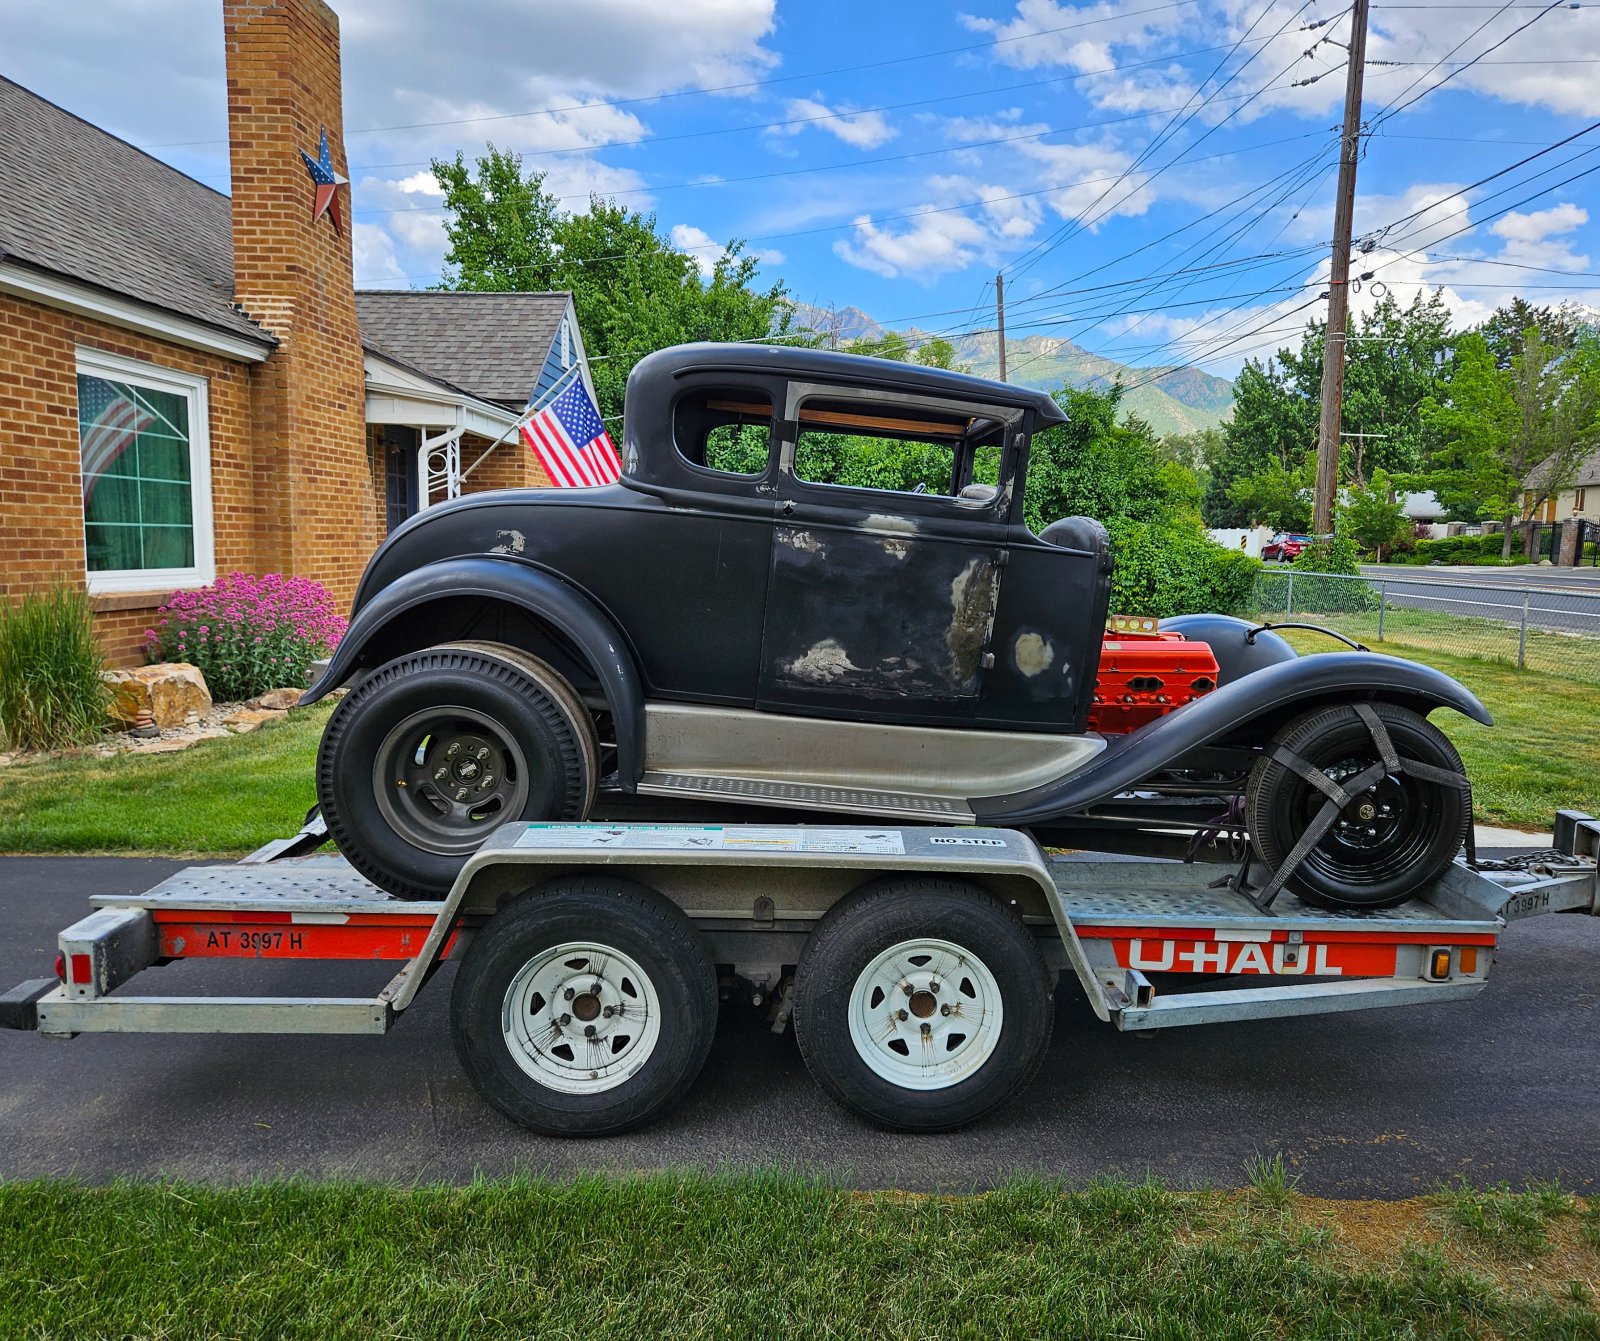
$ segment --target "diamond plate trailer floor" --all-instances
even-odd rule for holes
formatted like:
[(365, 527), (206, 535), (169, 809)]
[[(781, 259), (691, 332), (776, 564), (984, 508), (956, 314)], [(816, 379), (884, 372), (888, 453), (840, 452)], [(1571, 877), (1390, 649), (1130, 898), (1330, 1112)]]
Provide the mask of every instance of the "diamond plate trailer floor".
[[(963, 889), (1019, 918), (1051, 972), (1072, 971), (1099, 1017), (1126, 1031), (1458, 999), (1482, 990), (1506, 923), (1545, 912), (1597, 912), (1600, 821), (1563, 811), (1554, 850), (1498, 870), (1458, 863), (1420, 898), (1378, 913), (1335, 913), (1307, 907), (1285, 894), (1268, 913), (1218, 880), (1219, 866), (1051, 857), (1017, 831), (939, 828), (548, 824), (506, 825), (471, 860), (447, 898), (436, 902), (401, 902), (374, 888), (337, 857), (317, 856), (187, 869), (140, 895), (95, 897), (93, 912), (61, 933), (56, 977), (33, 980), (0, 997), (0, 1024), (56, 1037), (95, 1032), (384, 1033), (446, 959), (461, 959), (473, 941), (541, 891), (609, 880), (664, 900), (685, 916), (724, 987), (767, 1007), (775, 1031), (792, 1023), (796, 981), (813, 930), (877, 888)], [(888, 972), (905, 999), (863, 985), (856, 1053), (879, 1082), (906, 1085), (905, 1066), (879, 1046), (905, 1033), (913, 1088), (922, 1065), (933, 1089), (953, 1088), (1003, 1050), (1006, 983), (945, 938), (933, 937)], [(135, 994), (131, 981), (154, 964), (201, 958), (392, 960), (398, 972), (374, 997), (173, 997)], [(532, 993), (549, 1018), (523, 1045), (519, 1065), (535, 1084), (560, 1086), (569, 1069), (589, 1065), (603, 1040), (626, 1051), (643, 1034), (651, 994), (630, 1002), (628, 975), (605, 987), (602, 956), (584, 961), (565, 992), (579, 1016)], [(919, 1125), (859, 1104), (818, 1075), (838, 1098), (888, 1125)], [(601, 1037), (581, 1013), (592, 1002)], [(943, 978), (957, 995), (937, 998)]]

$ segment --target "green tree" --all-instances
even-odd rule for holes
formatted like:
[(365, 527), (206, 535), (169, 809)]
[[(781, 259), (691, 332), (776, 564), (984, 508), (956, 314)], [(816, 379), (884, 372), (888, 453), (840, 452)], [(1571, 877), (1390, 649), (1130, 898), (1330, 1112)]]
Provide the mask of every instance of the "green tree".
[(445, 193), (447, 251), (444, 289), (570, 291), (603, 417), (622, 414), (627, 376), (641, 357), (668, 346), (700, 340), (749, 341), (786, 339), (792, 308), (781, 282), (764, 289), (756, 286), (758, 262), (733, 241), (704, 278), (695, 259), (677, 249), (659, 233), (656, 217), (595, 196), (582, 213), (566, 214), (544, 188), (543, 174), (523, 171), (520, 155), (490, 147), (472, 171), (459, 153), (453, 161), (435, 161), (432, 168)]
[(1537, 328), (1546, 344), (1560, 350), (1570, 349), (1579, 335), (1581, 322), (1566, 303), (1555, 307), (1531, 304), (1520, 296), (1515, 296), (1499, 308), (1477, 329), (1489, 347), (1497, 368), (1508, 369), (1514, 357), (1522, 353), (1524, 333), (1530, 328)]
[(924, 366), (956, 371), (967, 371), (966, 367), (957, 363), (955, 347), (950, 341), (941, 337), (932, 337), (918, 346), (915, 356), (916, 362)]
[(865, 337), (846, 343), (843, 352), (906, 363), (911, 357), (911, 346), (906, 337), (898, 331), (886, 330), (881, 337), (873, 338)]
[[(1339, 476), (1346, 482), (1365, 482), (1378, 468), (1392, 473), (1417, 469), (1424, 460), (1426, 445), (1418, 409), (1448, 375), (1452, 338), (1441, 294), (1418, 295), (1405, 309), (1388, 293), (1355, 322), (1347, 344), (1342, 419), (1344, 433)], [(1234, 419), (1224, 427), (1225, 449), (1215, 461), (1205, 500), (1206, 519), (1213, 525), (1242, 525), (1248, 519), (1231, 491), (1234, 483), (1276, 462), (1291, 473), (1316, 449), (1326, 322), (1312, 321), (1298, 350), (1281, 349), (1264, 363), (1251, 359), (1236, 381)]]
[(1447, 505), (1473, 509), (1479, 518), (1501, 520), (1504, 530), (1501, 558), (1510, 558), (1513, 525), (1519, 514), (1530, 518), (1540, 505), (1568, 485), (1581, 459), (1600, 439), (1600, 343), (1593, 334), (1581, 334), (1565, 353), (1548, 343), (1536, 325), (1524, 330), (1520, 349), (1505, 368), (1497, 367), (1494, 353), (1482, 333), (1465, 335), (1457, 345), (1456, 367), (1443, 396), (1424, 403), (1423, 418), (1440, 441), (1428, 481)]
[(1229, 500), (1250, 526), (1266, 526), (1276, 531), (1307, 532), (1311, 526), (1314, 458), (1308, 456), (1291, 470), (1272, 460), (1249, 475), (1234, 481), (1229, 490)]
[(1404, 510), (1404, 504), (1396, 496), (1393, 482), (1385, 471), (1378, 470), (1369, 484), (1355, 484), (1347, 491), (1338, 513), (1338, 530), (1366, 550), (1373, 551), (1377, 560), (1382, 563), (1385, 549), (1410, 538), (1414, 529)]

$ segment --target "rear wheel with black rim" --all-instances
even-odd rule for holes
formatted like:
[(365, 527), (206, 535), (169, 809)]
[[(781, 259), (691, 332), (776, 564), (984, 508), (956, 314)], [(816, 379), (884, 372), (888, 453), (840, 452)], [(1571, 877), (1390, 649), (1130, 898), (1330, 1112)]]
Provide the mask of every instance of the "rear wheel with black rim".
[(592, 718), (568, 683), (546, 664), (519, 650), (494, 644), (465, 643), (435, 647), (401, 657), (376, 670), (340, 701), (324, 731), (317, 766), (318, 800), (330, 834), (348, 861), (375, 883), (401, 899), (434, 898), (447, 892), (464, 862), (496, 828), (512, 820), (580, 820), (589, 812), (597, 781), (597, 746)]
[[(1471, 815), (1465, 789), (1405, 771), (1405, 759), (1457, 776), (1464, 772), (1460, 757), (1447, 737), (1417, 712), (1394, 704), (1371, 705), (1402, 763), (1354, 794), (1287, 881), (1287, 888), (1310, 904), (1331, 908), (1373, 909), (1398, 905), (1440, 875), (1460, 851)], [(1343, 788), (1381, 761), (1370, 727), (1352, 705), (1341, 705), (1308, 713), (1284, 726), (1252, 769), (1245, 798), (1246, 823), (1258, 855), (1269, 868), (1276, 870), (1329, 801), (1323, 792), (1288, 765), (1272, 757), (1272, 748), (1281, 746)]]
[(683, 1096), (703, 1066), (715, 1034), (717, 1005), (716, 975), (699, 936), (686, 914), (659, 894), (631, 881), (607, 877), (571, 877), (530, 892), (497, 912), (468, 948), (453, 989), (450, 1025), (460, 1061), (480, 1093), (502, 1113), (534, 1131), (561, 1136), (606, 1136), (637, 1127), (661, 1114)]
[(952, 879), (892, 879), (856, 891), (831, 908), (810, 937), (796, 975), (794, 1025), (801, 1052), (816, 1081), (838, 1102), (873, 1123), (904, 1131), (942, 1131), (974, 1121), (1005, 1101), (1037, 1071), (1050, 1041), (1053, 1023), (1051, 981), (1032, 936), (1016, 914), (982, 889)]

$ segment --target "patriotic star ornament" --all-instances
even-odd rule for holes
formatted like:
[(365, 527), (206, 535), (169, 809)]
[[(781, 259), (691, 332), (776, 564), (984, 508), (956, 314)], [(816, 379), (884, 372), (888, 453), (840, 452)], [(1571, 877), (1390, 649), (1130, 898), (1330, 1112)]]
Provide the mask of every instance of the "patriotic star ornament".
[(314, 184), (313, 224), (326, 214), (330, 217), (336, 232), (342, 236), (342, 222), (338, 198), (338, 187), (348, 184), (348, 178), (335, 172), (332, 165), (327, 134), (324, 127), (321, 133), (319, 154), (315, 159), (303, 150), (299, 151)]

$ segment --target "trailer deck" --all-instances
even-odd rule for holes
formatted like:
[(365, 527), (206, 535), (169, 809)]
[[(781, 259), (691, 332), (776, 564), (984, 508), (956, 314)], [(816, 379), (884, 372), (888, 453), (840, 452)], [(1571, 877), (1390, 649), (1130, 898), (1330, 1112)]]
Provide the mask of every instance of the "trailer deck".
[[(61, 933), (56, 978), (35, 979), (0, 997), (0, 1024), (62, 1039), (81, 1033), (385, 1033), (444, 962), (461, 958), (471, 941), (522, 895), (568, 877), (604, 873), (657, 891), (691, 922), (718, 972), (767, 1008), (775, 1032), (788, 1027), (794, 1011), (794, 975), (813, 930), (836, 902), (878, 880), (950, 876), (986, 892), (1019, 913), (1051, 973), (1072, 972), (1099, 1018), (1125, 1031), (1463, 999), (1484, 989), (1503, 928), (1517, 918), (1553, 912), (1600, 912), (1600, 821), (1563, 811), (1555, 850), (1491, 870), (1458, 862), (1418, 898), (1378, 912), (1328, 912), (1285, 895), (1264, 912), (1216, 865), (1047, 855), (1024, 832), (970, 828), (522, 824), (504, 826), (469, 862), (447, 899), (423, 902), (398, 901), (367, 882), (338, 857), (314, 856), (185, 869), (141, 894), (96, 896), (93, 912)], [(393, 961), (398, 971), (381, 993), (368, 997), (145, 996), (130, 986), (145, 971), (180, 959)]]

